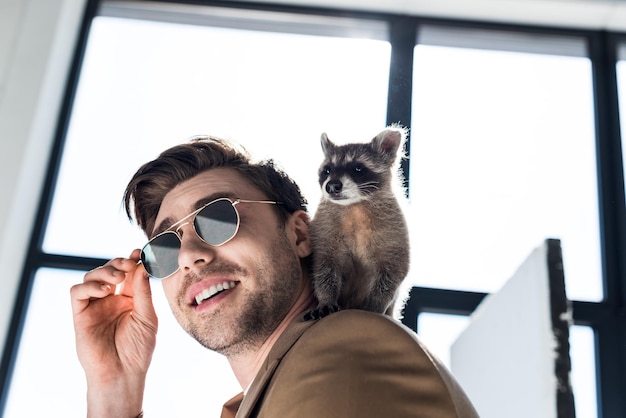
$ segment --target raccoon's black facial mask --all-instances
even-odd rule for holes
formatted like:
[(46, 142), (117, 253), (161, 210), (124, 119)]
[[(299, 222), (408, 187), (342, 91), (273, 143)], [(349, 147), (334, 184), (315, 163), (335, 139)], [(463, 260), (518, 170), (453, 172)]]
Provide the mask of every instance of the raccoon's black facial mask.
[(336, 165), (328, 164), (324, 165), (319, 175), (319, 183), (325, 197), (334, 201), (337, 203), (350, 204), (360, 200), (366, 199), (379, 188), (380, 180), (380, 175), (367, 168), (364, 164), (357, 162), (350, 162), (343, 165)]

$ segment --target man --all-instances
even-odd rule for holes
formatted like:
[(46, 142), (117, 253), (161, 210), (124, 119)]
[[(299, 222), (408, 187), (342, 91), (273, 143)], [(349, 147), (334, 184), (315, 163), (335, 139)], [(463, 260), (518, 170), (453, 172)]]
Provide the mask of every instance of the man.
[(319, 320), (304, 321), (305, 314), (316, 306), (309, 276), (310, 248), (306, 202), (296, 184), (270, 162), (252, 163), (243, 150), (216, 138), (199, 138), (172, 148), (139, 169), (125, 191), (126, 212), (134, 217), (151, 241), (141, 250), (134, 250), (128, 258), (117, 258), (86, 274), (83, 283), (72, 287), (71, 292), (78, 357), (88, 377), (88, 417), (141, 417), (145, 379), (156, 342), (157, 321), (146, 271), (153, 277), (162, 278), (163, 290), (180, 325), (203, 346), (225, 355), (244, 392), (224, 404), (222, 417), (310, 418), (329, 417), (438, 417), (477, 418), (476, 412), (453, 378), (426, 350), (412, 333), (389, 317), (361, 311), (341, 311)]

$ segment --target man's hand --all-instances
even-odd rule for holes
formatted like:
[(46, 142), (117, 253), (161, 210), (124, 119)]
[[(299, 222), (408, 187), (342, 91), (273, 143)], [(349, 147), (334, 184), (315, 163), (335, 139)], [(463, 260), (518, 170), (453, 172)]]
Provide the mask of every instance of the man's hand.
[(141, 410), (146, 376), (155, 346), (158, 322), (152, 301), (151, 291), (147, 274), (139, 262), (139, 250), (134, 250), (129, 258), (117, 258), (85, 274), (83, 283), (73, 286), (70, 291), (71, 297), (78, 357), (87, 377), (88, 391), (88, 416), (93, 418), (107, 416), (130, 417), (137, 416)]

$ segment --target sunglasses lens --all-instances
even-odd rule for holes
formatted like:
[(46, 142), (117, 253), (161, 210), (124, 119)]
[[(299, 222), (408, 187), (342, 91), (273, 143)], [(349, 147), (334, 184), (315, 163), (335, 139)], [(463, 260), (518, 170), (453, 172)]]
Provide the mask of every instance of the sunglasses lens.
[(178, 270), (178, 256), (181, 245), (178, 236), (173, 232), (167, 232), (157, 236), (148, 242), (141, 251), (141, 259), (144, 266), (149, 275), (155, 278), (165, 278)]
[(237, 231), (239, 221), (237, 212), (230, 201), (225, 199), (219, 199), (207, 206), (196, 215), (194, 223), (196, 231), (201, 238), (207, 243), (214, 246), (218, 246), (223, 244), (233, 238)]

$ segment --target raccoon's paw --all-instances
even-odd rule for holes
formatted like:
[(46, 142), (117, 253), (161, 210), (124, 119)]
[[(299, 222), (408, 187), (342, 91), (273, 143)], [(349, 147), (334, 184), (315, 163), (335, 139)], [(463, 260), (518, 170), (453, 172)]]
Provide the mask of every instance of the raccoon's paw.
[(336, 305), (324, 305), (308, 312), (304, 317), (304, 321), (315, 320), (320, 319), (324, 317), (340, 310), (340, 307)]

